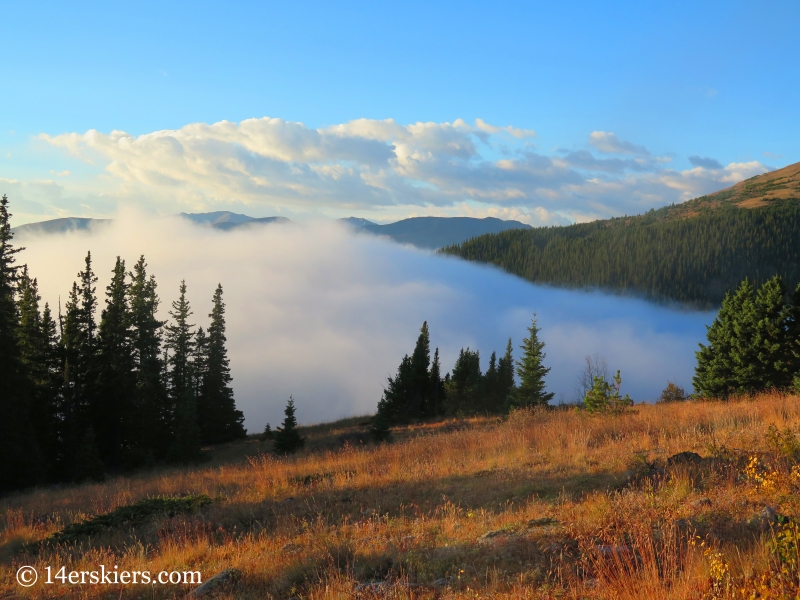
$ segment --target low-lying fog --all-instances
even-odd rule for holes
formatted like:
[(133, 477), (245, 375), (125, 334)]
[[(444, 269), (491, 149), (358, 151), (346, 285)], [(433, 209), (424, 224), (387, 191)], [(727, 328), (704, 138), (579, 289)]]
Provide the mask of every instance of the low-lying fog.
[(604, 357), (610, 370), (621, 369), (623, 388), (635, 401), (654, 400), (670, 379), (690, 390), (697, 344), (705, 339), (705, 325), (712, 321), (714, 313), (677, 310), (631, 298), (533, 285), (495, 269), (438, 256), (364, 234), (356, 234), (334, 222), (299, 226), (275, 225), (225, 232), (199, 226), (178, 218), (153, 219), (126, 212), (112, 224), (96, 230), (15, 240), (28, 248), (18, 256), (38, 279), (43, 298), (56, 308), (60, 297), (63, 303), (88, 249), (92, 251), (102, 307), (116, 255), (123, 256), (129, 269), (142, 253), (157, 280), (163, 318), (177, 294), (180, 280), (185, 278), (194, 315), (191, 322), (207, 327), (212, 294), (218, 282), (223, 283), (234, 393), (250, 432), (260, 431), (267, 421), (278, 424), (290, 393), (296, 399), (299, 421), (308, 423), (373, 412), (388, 376), (393, 376), (403, 355), (412, 352), (422, 321), (428, 320), (433, 346), (440, 347), (443, 371), (450, 371), (461, 346), (480, 350), (483, 370), (493, 349), (502, 355), (508, 336), (513, 338), (516, 353), (536, 310), (551, 372), (547, 379), (548, 389), (565, 401), (575, 400), (574, 384), (588, 354)]

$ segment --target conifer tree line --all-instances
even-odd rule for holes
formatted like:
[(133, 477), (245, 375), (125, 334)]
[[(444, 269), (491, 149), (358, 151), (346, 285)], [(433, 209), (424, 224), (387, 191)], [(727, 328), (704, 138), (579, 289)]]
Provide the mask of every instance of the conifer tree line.
[(745, 278), (736, 289), (726, 295), (716, 318), (707, 329), (707, 345), (700, 344), (693, 384), (696, 392), (704, 397), (725, 398), (773, 389), (779, 390), (793, 388), (800, 392), (800, 283), (791, 296), (787, 299), (787, 289), (781, 277), (776, 274), (757, 289)]
[[(523, 339), (521, 359), (515, 361), (513, 357), (513, 344), (509, 337), (504, 354), (498, 358), (496, 352), (492, 352), (485, 373), (481, 370), (479, 350), (462, 348), (451, 371), (443, 375), (437, 347), (431, 358), (429, 329), (426, 321), (422, 326), (413, 353), (403, 357), (395, 377), (389, 377), (371, 427), (372, 436), (378, 441), (388, 439), (391, 426), (416, 419), (475, 414), (502, 414), (517, 406), (547, 405), (554, 395), (545, 390), (545, 377), (551, 369), (544, 366), (544, 342), (538, 341), (539, 330), (535, 314), (528, 330), (528, 337)], [(515, 374), (519, 377), (520, 385), (516, 385)]]
[(130, 469), (160, 461), (190, 461), (199, 457), (201, 445), (218, 443), (244, 437), (243, 414), (235, 408), (225, 334), (225, 308), (221, 284), (214, 291), (208, 329), (194, 327), (185, 281), (181, 283), (178, 299), (172, 303), (168, 323), (158, 320), (159, 299), (155, 277), (148, 273), (144, 255), (128, 270), (125, 261), (118, 256), (103, 295), (98, 297), (98, 280), (90, 251), (62, 307), (42, 306), (37, 281), (25, 265), (15, 264), (21, 248), (14, 248), (6, 195), (0, 202), (0, 448), (0, 491), (43, 482), (74, 481), (102, 478), (105, 472)]
[(718, 306), (727, 291), (735, 287), (746, 277), (759, 286), (778, 272), (791, 289), (800, 282), (800, 199), (776, 202), (763, 208), (745, 209), (730, 207), (703, 211), (690, 218), (671, 218), (672, 207), (666, 207), (633, 217), (623, 217), (566, 226), (514, 229), (492, 234), (486, 234), (440, 250), (468, 260), (493, 264), (530, 281), (573, 287), (596, 287), (640, 294), (653, 299), (670, 299), (709, 309)]

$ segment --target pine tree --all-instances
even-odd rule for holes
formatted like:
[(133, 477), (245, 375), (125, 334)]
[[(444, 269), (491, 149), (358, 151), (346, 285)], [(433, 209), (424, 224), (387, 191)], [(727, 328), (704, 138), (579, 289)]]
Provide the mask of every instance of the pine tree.
[(371, 421), (370, 428), (370, 433), (374, 441), (379, 443), (390, 440), (391, 434), (391, 421), (387, 407), (385, 398), (382, 398), (378, 404), (376, 414)]
[(271, 428), (269, 421), (265, 426), (265, 427), (260, 437), (260, 441), (265, 442), (273, 439), (274, 433)]
[(161, 350), (163, 322), (156, 317), (160, 301), (156, 292), (157, 286), (154, 276), (147, 276), (145, 259), (142, 255), (129, 275), (131, 282), (128, 289), (131, 326), (131, 347), (134, 366), (133, 411), (129, 424), (130, 446), (127, 459), (130, 466), (152, 462), (155, 458), (165, 456), (170, 439), (173, 409), (167, 393), (164, 372), (166, 365), (161, 356)]
[(411, 376), (405, 410), (407, 418), (417, 418), (428, 413), (428, 405), (430, 401), (430, 339), (428, 326), (426, 320), (422, 326), (410, 362)]
[(510, 404), (515, 390), (514, 369), (513, 347), (511, 338), (508, 338), (505, 355), (498, 360), (498, 397), (507, 409)]
[(48, 472), (48, 479), (59, 479), (58, 466), (61, 461), (60, 432), (59, 380), (58, 376), (59, 366), (57, 347), (58, 342), (55, 329), (49, 306), (45, 305), (44, 314), (39, 309), (40, 296), (36, 279), (29, 276), (27, 266), (23, 266), (18, 285), (18, 303), (20, 318), (20, 357), (26, 369), (31, 389), (31, 415), (36, 417), (31, 419), (31, 426), (35, 431), (36, 442), (41, 452), (43, 462)]
[(795, 290), (788, 308), (787, 313), (786, 347), (785, 354), (789, 373), (793, 380), (793, 384), (797, 391), (800, 392), (800, 283)]
[(462, 348), (456, 361), (449, 379), (446, 384), (447, 412), (453, 415), (460, 414), (471, 414), (483, 410), (482, 399), (484, 394), (483, 385), (483, 379), (480, 367), (480, 356), (479, 351), (473, 351), (468, 348)]
[(64, 412), (64, 421), (63, 426), (65, 463), (62, 468), (65, 474), (77, 479), (81, 467), (77, 463), (78, 451), (85, 446), (86, 433), (93, 423), (97, 397), (95, 363), (97, 345), (95, 315), (97, 303), (94, 284), (98, 281), (92, 269), (91, 253), (89, 251), (85, 260), (85, 269), (78, 273), (78, 282), (74, 282), (66, 306), (66, 314), (63, 320), (61, 339), (64, 363), (63, 370), (64, 382), (62, 388)]
[(108, 466), (120, 466), (127, 455), (137, 432), (128, 430), (136, 416), (133, 394), (135, 383), (131, 333), (131, 318), (128, 302), (128, 287), (124, 260), (117, 256), (112, 279), (106, 290), (106, 306), (103, 310), (97, 338), (95, 397), (92, 422), (96, 433), (99, 452)]
[(213, 297), (213, 307), (209, 317), (211, 318), (205, 352), (200, 361), (203, 367), (202, 391), (198, 402), (199, 422), (203, 441), (207, 443), (220, 443), (243, 438), (247, 435), (243, 425), (244, 418), (242, 412), (236, 409), (231, 382), (229, 360), (227, 356), (225, 329), (225, 305), (222, 300), (222, 286), (218, 285)]
[(757, 366), (754, 385), (757, 390), (780, 389), (790, 386), (791, 381), (787, 353), (787, 328), (790, 309), (784, 303), (786, 290), (781, 277), (776, 275), (761, 286), (755, 298), (756, 320), (753, 343), (756, 351), (755, 361)]
[(195, 462), (201, 458), (201, 435), (198, 420), (195, 396), (191, 393), (185, 393), (179, 398), (175, 413), (175, 428), (172, 443), (167, 453), (167, 461), (181, 463)]
[(168, 460), (175, 462), (188, 462), (198, 459), (200, 454), (201, 435), (197, 408), (196, 387), (191, 359), (195, 350), (195, 337), (192, 331), (193, 324), (188, 323), (189, 317), (193, 314), (186, 296), (186, 283), (182, 281), (179, 290), (180, 294), (179, 299), (173, 302), (170, 315), (175, 323), (166, 326), (166, 347), (173, 352), (169, 357), (169, 376), (172, 413), (172, 443), (167, 454)]
[(75, 453), (72, 459), (72, 479), (77, 482), (81, 482), (89, 480), (98, 481), (104, 481), (104, 465), (98, 450), (94, 428), (89, 426), (80, 439), (75, 449)]
[(535, 312), (531, 324), (528, 328), (529, 336), (523, 339), (523, 343), (520, 347), (523, 352), (521, 360), (517, 361), (517, 374), (520, 379), (520, 384), (515, 393), (513, 403), (517, 406), (546, 406), (555, 394), (545, 392), (545, 377), (550, 370), (549, 366), (544, 368), (543, 362), (546, 356), (543, 350), (545, 343), (538, 340), (538, 334), (540, 330), (537, 325), (537, 320)]
[(179, 299), (172, 302), (172, 309), (169, 313), (174, 322), (166, 326), (166, 346), (171, 352), (169, 359), (169, 374), (170, 392), (174, 401), (193, 392), (192, 369), (191, 360), (195, 346), (195, 337), (192, 329), (194, 325), (188, 322), (189, 318), (193, 313), (186, 295), (187, 287), (183, 280), (179, 289)]
[(435, 350), (433, 359), (431, 363), (430, 376), (430, 393), (427, 414), (430, 416), (441, 416), (445, 400), (445, 389), (443, 380), (441, 376), (441, 369), (438, 346)]
[(726, 296), (715, 320), (707, 329), (708, 346), (700, 345), (700, 351), (696, 352), (697, 362), (693, 383), (696, 391), (706, 397), (723, 398), (738, 394), (748, 394), (763, 389), (764, 382), (774, 379), (774, 367), (764, 366), (761, 361), (771, 349), (769, 338), (772, 323), (770, 318), (772, 299), (775, 289), (768, 287), (758, 304), (751, 284), (746, 278), (733, 293)]
[(301, 437), (297, 428), (294, 401), (291, 395), (284, 412), (285, 417), (281, 427), (277, 428), (273, 435), (274, 442), (273, 449), (277, 454), (286, 454), (293, 453), (302, 448), (305, 443), (305, 439)]
[(18, 278), (15, 256), (21, 249), (13, 247), (7, 198), (5, 194), (0, 201), (0, 489), (6, 490), (34, 483), (39, 480), (43, 472), (40, 455), (31, 421), (31, 389), (20, 353), (19, 332), (19, 314), (15, 300), (15, 288)]
[(412, 386), (413, 374), (411, 359), (408, 355), (404, 355), (395, 377), (389, 377), (381, 400), (379, 404), (379, 412), (382, 418), (386, 419), (389, 423), (394, 424), (407, 421), (409, 398), (413, 392)]

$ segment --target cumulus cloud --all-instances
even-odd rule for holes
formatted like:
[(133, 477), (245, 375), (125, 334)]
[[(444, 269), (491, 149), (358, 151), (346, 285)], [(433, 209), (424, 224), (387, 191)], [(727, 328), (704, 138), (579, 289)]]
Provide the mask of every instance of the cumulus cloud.
[(691, 164), (695, 167), (700, 167), (708, 169), (722, 169), (723, 167), (721, 163), (715, 159), (706, 157), (696, 156), (689, 156), (689, 160)]
[(647, 156), (651, 153), (643, 146), (636, 145), (626, 141), (620, 140), (613, 132), (595, 131), (590, 134), (589, 141), (590, 145), (602, 153), (617, 154), (625, 154)]
[(603, 354), (612, 369), (622, 369), (623, 389), (639, 400), (654, 399), (669, 379), (689, 388), (696, 346), (703, 339), (711, 314), (669, 310), (636, 299), (535, 286), (498, 270), (435, 255), (352, 232), (333, 223), (291, 227), (276, 225), (224, 233), (180, 219), (148, 219), (130, 212), (117, 216), (115, 223), (90, 231), (17, 240), (28, 248), (19, 257), (39, 280), (42, 296), (55, 307), (68, 291), (88, 249), (92, 251), (101, 299), (117, 254), (131, 263), (143, 253), (158, 282), (163, 318), (176, 295), (181, 278), (186, 280), (195, 323), (206, 327), (214, 288), (221, 281), (227, 307), (228, 343), (235, 395), (250, 431), (259, 431), (267, 421), (277, 423), (290, 393), (297, 400), (300, 420), (307, 423), (373, 412), (388, 376), (393, 376), (403, 355), (412, 351), (422, 321), (429, 322), (433, 344), (440, 348), (444, 369), (451, 369), (460, 348), (468, 346), (481, 352), (483, 369), (492, 350), (502, 351), (509, 336), (517, 348), (536, 310), (546, 346), (549, 389), (569, 401), (585, 355)]
[(163, 130), (136, 136), (120, 131), (40, 135), (42, 141), (96, 166), (98, 174), (58, 178), (68, 198), (94, 198), (78, 205), (133, 204), (163, 213), (233, 209), (261, 216), (359, 216), (379, 220), (388, 215), (449, 214), (461, 206), (493, 207), (498, 214), (522, 214), (533, 224), (613, 216), (689, 199), (689, 190), (713, 191), (734, 183), (741, 174), (763, 167), (759, 163), (722, 167), (703, 158), (686, 172), (669, 169), (669, 158), (654, 156), (644, 147), (619, 139), (613, 132), (593, 131), (585, 148), (548, 155), (536, 150), (529, 140), (536, 134), (530, 129), (490, 124), (483, 120), (401, 124), (391, 119), (359, 119), (318, 129), (276, 118), (264, 117), (235, 122), (194, 123), (175, 130)]

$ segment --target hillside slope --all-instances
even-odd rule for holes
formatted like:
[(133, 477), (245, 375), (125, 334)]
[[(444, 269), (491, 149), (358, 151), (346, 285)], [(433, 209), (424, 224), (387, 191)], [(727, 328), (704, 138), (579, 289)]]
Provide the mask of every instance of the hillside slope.
[(478, 236), (513, 229), (531, 229), (529, 225), (513, 220), (503, 220), (491, 217), (484, 218), (458, 217), (413, 217), (389, 224), (381, 225), (362, 219), (351, 217), (342, 221), (360, 230), (390, 238), (400, 243), (410, 244), (420, 248), (435, 249), (461, 243)]
[(444, 253), (483, 263), (493, 264), (531, 281), (573, 287), (598, 288), (690, 303), (702, 307), (717, 306), (727, 292), (746, 276), (758, 284), (778, 273), (792, 289), (800, 280), (800, 163), (786, 168), (746, 180), (728, 189), (681, 204), (650, 211), (644, 215), (618, 218), (571, 226), (508, 231), (484, 236), (443, 249)]

